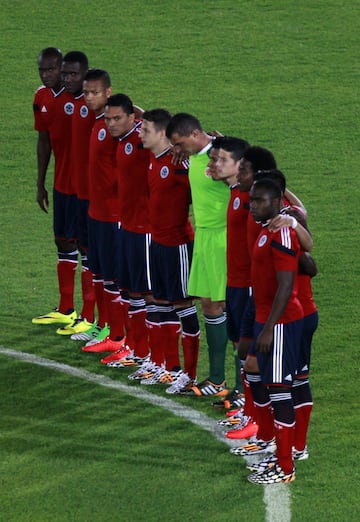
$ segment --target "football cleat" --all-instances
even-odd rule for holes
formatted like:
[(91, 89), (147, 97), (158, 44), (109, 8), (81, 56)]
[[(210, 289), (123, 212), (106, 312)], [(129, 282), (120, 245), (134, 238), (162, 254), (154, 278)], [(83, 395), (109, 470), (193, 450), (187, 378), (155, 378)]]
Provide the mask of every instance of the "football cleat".
[(128, 379), (131, 380), (140, 380), (147, 377), (153, 376), (159, 368), (155, 363), (150, 360), (145, 362), (136, 370), (136, 371), (128, 375)]
[(217, 421), (217, 424), (221, 426), (229, 426), (227, 427), (236, 426), (241, 424), (245, 425), (248, 419), (248, 417), (243, 414), (243, 410), (238, 410), (240, 411), (232, 416), (227, 417), (224, 419)]
[(227, 396), (220, 400), (213, 402), (212, 405), (214, 408), (221, 409), (226, 409), (239, 407), (240, 408), (244, 406), (245, 402), (245, 397), (243, 393), (236, 389), (232, 390)]
[(61, 324), (69, 324), (73, 323), (76, 319), (77, 315), (76, 311), (72, 311), (71, 313), (67, 314), (59, 313), (58, 309), (54, 309), (54, 310), (44, 315), (38, 316), (32, 319), (32, 323), (35, 324), (43, 325), (60, 323)]
[(107, 325), (105, 326), (99, 330), (97, 334), (94, 332), (92, 335), (92, 339), (87, 342), (85, 346), (91, 346), (98, 343), (102, 341), (108, 337), (110, 333), (110, 329)]
[(231, 448), (230, 452), (235, 455), (248, 456), (259, 454), (268, 453), (273, 453), (276, 449), (276, 445), (275, 438), (269, 441), (266, 441), (259, 439), (255, 436), (250, 439), (248, 443), (236, 448)]
[(226, 387), (226, 382), (224, 381), (218, 385), (214, 383), (209, 380), (205, 380), (197, 385), (194, 385), (187, 390), (186, 392), (182, 392), (183, 395), (202, 397), (205, 396), (223, 396), (227, 395), (228, 391)]
[(292, 451), (292, 455), (294, 460), (307, 460), (309, 457), (309, 453), (306, 445), (305, 448), (302, 450), (297, 450), (293, 447)]
[(261, 473), (265, 471), (267, 468), (272, 467), (277, 463), (277, 458), (275, 454), (273, 454), (267, 457), (266, 457), (259, 462), (250, 464), (250, 463), (246, 466), (249, 470), (257, 473)]
[(165, 384), (168, 377), (169, 372), (166, 370), (164, 366), (157, 366), (154, 370), (151, 376), (151, 374), (150, 374), (144, 377), (140, 380), (140, 384), (146, 385)]
[[(90, 353), (116, 352), (122, 349), (126, 351), (125, 338), (120, 341), (114, 341), (107, 337), (103, 341), (89, 346), (85, 345), (82, 349), (82, 351)], [(130, 348), (128, 352), (130, 354)]]
[(248, 480), (252, 483), (257, 484), (262, 484), (287, 483), (293, 482), (295, 479), (295, 468), (290, 473), (286, 474), (282, 468), (276, 463), (273, 467), (267, 467), (263, 472), (259, 473), (254, 472), (248, 476)]
[(86, 318), (79, 317), (71, 324), (65, 326), (57, 329), (56, 333), (60, 335), (69, 335), (81, 333), (89, 331), (90, 329), (94, 328), (95, 325), (93, 323), (89, 323), (86, 319)]
[(91, 328), (90, 329), (83, 332), (72, 334), (70, 338), (71, 340), (82, 341), (89, 341), (96, 338), (101, 330), (101, 327), (97, 324), (93, 324)]
[(190, 383), (192, 383), (192, 381), (186, 372), (182, 372), (181, 373), (173, 382), (170, 386), (165, 389), (166, 393), (171, 394), (179, 394), (184, 387)]
[(244, 421), (238, 426), (233, 429), (226, 432), (225, 436), (229, 439), (236, 440), (253, 437), (257, 433), (258, 429), (258, 425), (249, 417), (244, 417)]
[(115, 368), (120, 368), (134, 366), (140, 366), (144, 363), (150, 361), (150, 355), (147, 356), (142, 358), (134, 355), (132, 355), (133, 351), (130, 351), (130, 354), (124, 358), (110, 362), (107, 363), (107, 366)]

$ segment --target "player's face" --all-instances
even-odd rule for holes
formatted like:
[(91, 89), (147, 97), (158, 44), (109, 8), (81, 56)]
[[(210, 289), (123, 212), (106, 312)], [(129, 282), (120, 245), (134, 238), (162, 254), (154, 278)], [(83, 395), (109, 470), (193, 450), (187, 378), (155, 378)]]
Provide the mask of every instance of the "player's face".
[(60, 87), (61, 83), (61, 62), (58, 58), (54, 57), (40, 57), (38, 61), (38, 69), (41, 80), (44, 85), (49, 88), (55, 88)]
[(220, 179), (217, 174), (217, 170), (216, 166), (219, 153), (219, 149), (213, 148), (211, 148), (209, 152), (209, 159), (206, 171), (206, 173), (210, 178), (211, 176), (214, 180), (218, 180)]
[(245, 159), (246, 158), (241, 158), (239, 164), (239, 168), (237, 176), (237, 180), (239, 185), (240, 190), (244, 192), (248, 192), (253, 184), (254, 178), (254, 174), (251, 162)]
[(111, 88), (105, 88), (101, 80), (92, 80), (86, 81), (86, 79), (83, 83), (83, 90), (84, 96), (86, 103), (90, 110), (94, 111), (96, 115), (103, 112), (106, 103), (108, 98), (111, 94)]
[(151, 150), (157, 147), (163, 136), (165, 133), (160, 131), (155, 128), (154, 122), (148, 121), (144, 118), (142, 125), (140, 133), (140, 137), (142, 141), (144, 147)]
[(273, 217), (278, 213), (278, 209), (276, 205), (277, 199), (272, 198), (268, 192), (263, 188), (257, 188), (253, 185), (250, 190), (250, 212), (256, 222), (265, 222)]
[(81, 93), (84, 78), (87, 71), (82, 68), (80, 62), (63, 62), (61, 70), (63, 80), (66, 91), (72, 94), (76, 94)]
[(181, 136), (176, 132), (172, 134), (171, 138), (171, 142), (174, 148), (174, 152), (182, 152), (186, 153), (190, 155), (199, 152), (199, 147), (197, 143), (197, 139), (195, 130), (188, 136)]
[(231, 152), (225, 150), (220, 148), (216, 162), (216, 168), (218, 179), (227, 180), (232, 183), (236, 183), (237, 179), (237, 175), (239, 171), (240, 160), (234, 160), (232, 156)]
[(109, 106), (105, 106), (105, 121), (111, 135), (112, 136), (117, 138), (122, 136), (128, 132), (133, 128), (135, 119), (135, 115), (133, 113), (129, 115), (125, 112), (122, 107)]

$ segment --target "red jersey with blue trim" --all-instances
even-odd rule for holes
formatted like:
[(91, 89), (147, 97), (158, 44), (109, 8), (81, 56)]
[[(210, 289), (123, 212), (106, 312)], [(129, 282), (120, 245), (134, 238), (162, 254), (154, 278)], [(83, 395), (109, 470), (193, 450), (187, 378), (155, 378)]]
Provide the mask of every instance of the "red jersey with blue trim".
[(89, 168), (88, 172), (89, 178), (89, 213), (90, 217), (99, 221), (112, 222), (116, 222), (120, 220), (119, 211), (119, 205), (117, 185), (116, 156), (117, 140), (114, 140), (108, 131), (103, 114), (97, 116), (91, 132), (89, 146)]
[(189, 208), (191, 201), (191, 197), (190, 186), (188, 176), (188, 162), (183, 162), (177, 166), (172, 163), (173, 156), (170, 148), (156, 156), (150, 151), (150, 163), (148, 173), (149, 199), (149, 217), (151, 228), (152, 239), (158, 243), (167, 246), (176, 246), (187, 243), (193, 240), (194, 236), (194, 232), (189, 217)]
[(75, 194), (71, 172), (71, 143), (72, 117), (74, 110), (74, 97), (63, 89), (56, 93), (51, 89), (41, 86), (35, 93), (33, 109), (34, 109), (34, 128), (38, 131), (48, 131), (55, 162), (54, 175), (54, 188), (58, 191), (65, 194)]
[(150, 153), (148, 149), (144, 149), (139, 133), (141, 128), (141, 121), (136, 121), (135, 126), (125, 135), (119, 139), (118, 143), (116, 156), (118, 176), (118, 186), (120, 217), (122, 223), (122, 227), (128, 231), (144, 234), (150, 232), (150, 228), (148, 208), (149, 199), (148, 184), (148, 172)]
[[(255, 243), (253, 252), (251, 276), (256, 312), (256, 321), (260, 323), (266, 323), (272, 308), (274, 298), (278, 288), (277, 276), (277, 272), (283, 271), (298, 272), (298, 262), (300, 254), (300, 246), (296, 233), (292, 228), (286, 227), (281, 228), (278, 232), (270, 232), (267, 227), (263, 227)], [(294, 287), (283, 314), (277, 323), (286, 323), (296, 321), (303, 317), (303, 310), (297, 296), (297, 284), (295, 280)]]
[(90, 136), (95, 120), (95, 113), (88, 108), (85, 102), (84, 95), (82, 94), (75, 98), (74, 107), (74, 112), (72, 122), (72, 169), (73, 181), (76, 195), (80, 199), (85, 200), (89, 199), (89, 178), (88, 174), (89, 158), (89, 152)]
[(239, 187), (237, 185), (230, 187), (230, 198), (227, 211), (227, 286), (232, 287), (242, 288), (250, 286), (251, 272), (251, 262), (248, 248), (247, 237), (247, 225), (249, 213), (249, 193), (240, 191)]

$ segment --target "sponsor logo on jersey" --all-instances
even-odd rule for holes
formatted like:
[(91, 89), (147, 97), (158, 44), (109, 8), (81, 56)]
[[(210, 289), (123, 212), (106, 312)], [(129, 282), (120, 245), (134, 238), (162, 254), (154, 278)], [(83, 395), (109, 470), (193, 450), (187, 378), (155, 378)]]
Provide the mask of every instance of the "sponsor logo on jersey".
[(80, 109), (80, 115), (82, 118), (86, 118), (88, 115), (88, 107), (86, 105), (82, 105)]
[(261, 247), (262, 247), (266, 244), (267, 240), (267, 235), (262, 235), (259, 240), (258, 242), (258, 246)]
[(125, 148), (125, 153), (126, 155), (130, 155), (132, 153), (133, 149), (133, 145), (130, 143), (126, 143)]
[(292, 381), (293, 379), (292, 380), (292, 376), (293, 375), (289, 374), (283, 379), (286, 381)]
[(163, 179), (167, 178), (169, 174), (169, 168), (167, 166), (163, 166), (160, 171), (160, 177)]
[(239, 209), (240, 205), (241, 202), (239, 197), (236, 197), (233, 202), (233, 209), (235, 210)]
[(43, 113), (46, 113), (47, 111), (47, 110), (45, 105), (43, 105), (41, 109), (42, 114)]
[(98, 133), (98, 139), (99, 141), (103, 141), (106, 137), (106, 130), (103, 128), (101, 128)]
[(70, 102), (67, 102), (64, 106), (64, 112), (68, 115), (72, 115), (74, 112), (74, 104)]

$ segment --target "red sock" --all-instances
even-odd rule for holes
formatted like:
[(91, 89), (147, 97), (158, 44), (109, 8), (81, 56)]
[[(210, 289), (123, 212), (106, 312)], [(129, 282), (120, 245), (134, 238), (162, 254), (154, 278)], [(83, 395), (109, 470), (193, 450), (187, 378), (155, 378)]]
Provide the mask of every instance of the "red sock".
[(65, 314), (70, 310), (74, 310), (74, 299), (75, 277), (78, 262), (73, 262), (59, 261), (57, 265), (57, 270), (59, 291), (60, 295), (59, 312)]
[(278, 463), (285, 473), (288, 474), (292, 472), (294, 467), (292, 453), (292, 449), (294, 442), (294, 433), (295, 429), (293, 425), (291, 427), (282, 425), (274, 421), (274, 428), (277, 448), (276, 453)]
[(274, 436), (274, 421), (273, 410), (270, 404), (260, 406), (255, 404), (254, 410), (254, 414), (255, 420), (259, 427), (257, 434), (257, 438), (266, 441), (270, 441)]
[(90, 323), (94, 322), (95, 295), (94, 287), (93, 282), (93, 276), (89, 269), (83, 269), (81, 273), (82, 294), (83, 304), (81, 313), (81, 317), (86, 318)]
[(161, 337), (164, 348), (166, 368), (169, 372), (175, 368), (180, 368), (181, 366), (179, 355), (179, 343), (180, 323), (167, 323), (165, 324), (161, 324)]
[(200, 340), (200, 334), (194, 335), (188, 335), (182, 332), (182, 338), (181, 338), (183, 354), (184, 362), (184, 370), (189, 376), (193, 380), (195, 380), (197, 375), (197, 369), (198, 359)]
[(147, 322), (146, 324), (148, 329), (148, 336), (151, 355), (151, 359), (156, 365), (160, 366), (165, 363), (165, 354), (163, 344), (161, 341), (161, 334), (162, 336), (161, 328), (159, 324), (151, 323)]
[(103, 281), (95, 276), (93, 281), (94, 285), (95, 296), (98, 315), (97, 323), (102, 329), (108, 322), (107, 305), (104, 294), (104, 288)]
[(106, 302), (108, 318), (108, 324), (110, 329), (109, 338), (114, 341), (118, 341), (124, 337), (124, 326), (122, 304), (120, 301), (120, 293), (116, 290), (109, 291), (105, 289), (104, 295)]
[(146, 312), (145, 308), (140, 311), (133, 312), (134, 310), (129, 311), (129, 315), (131, 326), (132, 335), (134, 342), (134, 351), (135, 355), (142, 358), (147, 356), (149, 352), (148, 331), (145, 322), (146, 316)]
[(244, 413), (244, 415), (248, 416), (254, 419), (255, 420), (256, 415), (254, 403), (250, 385), (246, 378), (246, 375), (243, 369), (241, 371), (241, 375), (242, 379), (245, 398)]
[(131, 322), (129, 318), (128, 312), (129, 308), (129, 301), (122, 299), (121, 300), (121, 308), (122, 318), (125, 329), (126, 340), (126, 344), (130, 349), (134, 350), (135, 345), (131, 329)]
[(302, 405), (295, 408), (295, 426), (294, 445), (297, 451), (301, 451), (305, 449), (307, 439), (307, 435), (312, 409), (312, 405)]

